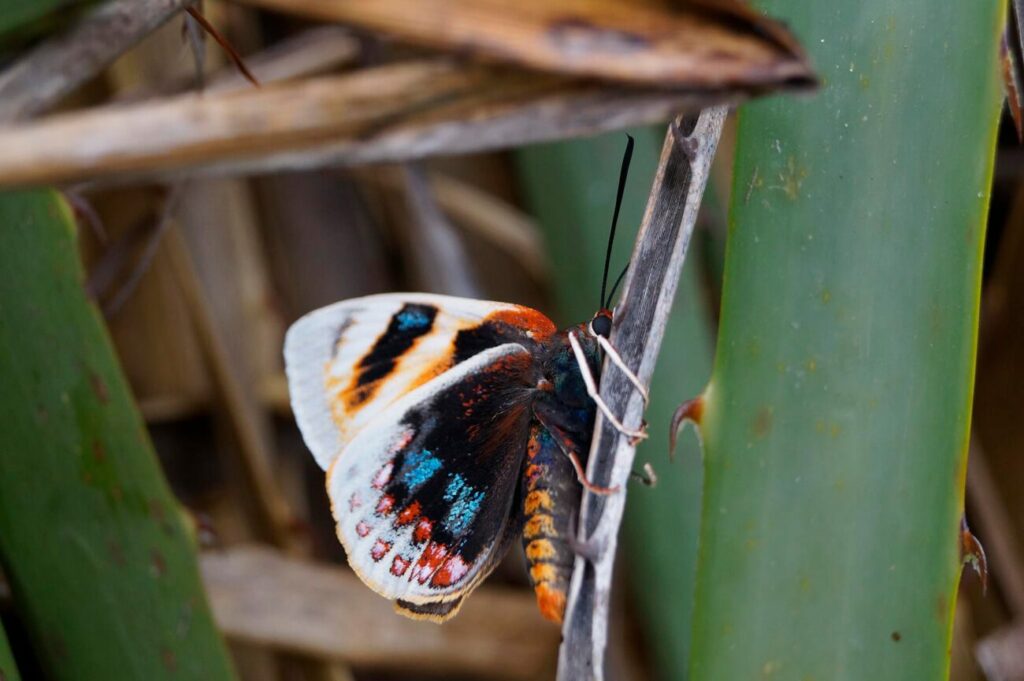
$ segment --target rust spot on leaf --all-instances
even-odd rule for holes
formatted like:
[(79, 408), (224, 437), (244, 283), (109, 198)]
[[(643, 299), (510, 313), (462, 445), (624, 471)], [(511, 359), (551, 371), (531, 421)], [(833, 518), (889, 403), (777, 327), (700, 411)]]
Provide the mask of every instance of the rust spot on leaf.
[(754, 435), (758, 438), (762, 438), (769, 434), (773, 425), (773, 408), (765, 406), (760, 408), (754, 421), (753, 426)]
[(101, 376), (90, 369), (89, 372), (89, 378), (92, 389), (94, 393), (101, 403), (106, 404), (109, 402), (109, 391), (105, 382)]
[(152, 571), (155, 577), (159, 578), (166, 574), (166, 561), (162, 554), (158, 550), (154, 549), (151, 553), (150, 563)]
[(58, 632), (50, 632), (46, 637), (49, 648), (55, 659), (61, 660), (66, 659), (68, 655), (67, 645), (62, 633)]
[(150, 499), (147, 503), (148, 512), (150, 517), (158, 524), (160, 528), (167, 536), (175, 536), (175, 528), (168, 515), (162, 502), (156, 499)]
[(891, 639), (895, 642), (899, 642), (902, 638), (902, 636), (899, 631), (893, 631), (891, 635)]
[(939, 594), (936, 599), (935, 604), (935, 616), (937, 621), (944, 622), (947, 616), (947, 602), (944, 594)]
[(150, 516), (159, 523), (161, 523), (165, 520), (166, 514), (162, 502), (156, 499), (150, 499), (148, 502), (148, 508)]
[(161, 660), (164, 667), (171, 672), (176, 671), (177, 666), (176, 657), (173, 651), (166, 647), (161, 649)]
[(110, 539), (107, 543), (108, 554), (115, 565), (119, 567), (124, 567), (127, 563), (127, 561), (123, 547), (119, 541), (115, 539)]
[(98, 463), (103, 463), (106, 459), (106, 455), (105, 450), (102, 444), (99, 440), (94, 440), (92, 446), (92, 458)]

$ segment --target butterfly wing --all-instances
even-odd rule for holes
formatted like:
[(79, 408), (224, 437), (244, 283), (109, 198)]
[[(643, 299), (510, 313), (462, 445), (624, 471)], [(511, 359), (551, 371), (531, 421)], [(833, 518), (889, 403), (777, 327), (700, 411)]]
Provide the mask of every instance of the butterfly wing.
[(285, 341), (285, 359), (293, 411), (306, 442), (320, 466), (326, 469), (349, 441), (397, 399), (481, 351), (512, 341), (530, 349), (556, 332), (553, 323), (544, 315), (532, 309), (509, 304), (426, 294), (382, 294), (344, 301), (309, 313), (290, 328)]
[(358, 576), (378, 593), (395, 601), (404, 612), (440, 621), (453, 615), (459, 603), (492, 568), (507, 545), (508, 528), (518, 475), (525, 455), (538, 370), (532, 351), (512, 342), (484, 350), (401, 397), (353, 437), (329, 469), (327, 486), (339, 537)]

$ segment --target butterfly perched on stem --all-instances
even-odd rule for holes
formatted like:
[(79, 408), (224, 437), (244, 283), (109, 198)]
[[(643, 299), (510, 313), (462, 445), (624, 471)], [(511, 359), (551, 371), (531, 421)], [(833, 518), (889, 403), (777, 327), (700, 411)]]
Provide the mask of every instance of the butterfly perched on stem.
[[(607, 257), (599, 310), (590, 321), (561, 331), (541, 312), (517, 305), (428, 294), (383, 294), (339, 302), (306, 315), (289, 329), (285, 344), (285, 359), (293, 409), (306, 443), (324, 471), (338, 536), (357, 575), (375, 591), (394, 602), (399, 613), (440, 622), (454, 616), (466, 596), (488, 575), (518, 536), (522, 539), (540, 611), (547, 618), (560, 623), (575, 557), (572, 540), (583, 488), (605, 495), (616, 491), (590, 484), (584, 473), (597, 407), (625, 435), (638, 438), (644, 434), (626, 430), (598, 397), (597, 384), (605, 353), (643, 391), (642, 387), (608, 342), (613, 320), (605, 294), (608, 264)], [(608, 249), (609, 257), (633, 141), (630, 137), (623, 163)]]

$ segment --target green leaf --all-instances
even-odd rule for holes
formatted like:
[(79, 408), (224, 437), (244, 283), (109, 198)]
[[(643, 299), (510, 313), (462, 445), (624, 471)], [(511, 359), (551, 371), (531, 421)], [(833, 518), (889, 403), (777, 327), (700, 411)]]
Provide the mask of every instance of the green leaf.
[[(653, 489), (631, 482), (623, 532), (622, 568), (631, 582), (630, 597), (643, 617), (644, 633), (660, 678), (681, 678), (688, 658), (694, 573), (700, 508), (701, 462), (696, 440), (691, 433), (681, 437), (676, 464), (668, 464), (668, 424), (681, 392), (693, 396), (705, 386), (711, 368), (711, 334), (698, 292), (695, 266), (685, 269), (651, 388), (651, 404), (646, 417), (651, 425), (650, 438), (638, 447), (637, 467), (651, 461), (659, 480)], [(530, 147), (516, 153), (526, 201), (542, 226), (555, 271), (557, 302), (565, 325), (589, 319), (596, 310), (609, 226), (613, 210), (618, 171), (626, 139), (622, 132), (591, 139)], [(622, 210), (611, 278), (627, 262), (647, 200), (664, 135), (664, 126), (633, 130), (637, 143)]]
[(923, 0), (763, 0), (761, 9), (786, 21), (809, 50), (824, 85), (809, 98), (778, 98), (744, 107), (740, 116), (719, 341), (703, 424), (706, 470), (691, 671), (694, 681), (730, 679), (864, 680), (945, 678), (960, 564), (956, 545), (962, 507), (977, 328), (982, 249), (1000, 100), (996, 58), (1004, 4), (994, 0), (940, 3)]
[(0, 680), (5, 681), (20, 681), (21, 678), (8, 642), (4, 629), (0, 625)]
[(0, 562), (11, 584), (17, 614), (25, 624), (39, 658), (51, 679), (231, 679), (232, 673), (226, 652), (212, 621), (199, 580), (194, 543), (180, 511), (163, 478), (147, 434), (122, 375), (102, 320), (84, 292), (71, 219), (66, 205), (52, 191), (0, 194), (0, 374), (3, 378), (0, 405), (5, 420), (0, 432)]

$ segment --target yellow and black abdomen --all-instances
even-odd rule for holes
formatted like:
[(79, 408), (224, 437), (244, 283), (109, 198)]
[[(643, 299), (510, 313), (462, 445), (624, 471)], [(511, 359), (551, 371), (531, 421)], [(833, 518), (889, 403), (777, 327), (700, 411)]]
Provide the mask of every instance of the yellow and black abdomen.
[(576, 478), (572, 464), (551, 433), (536, 420), (532, 426), (527, 455), (525, 460), (522, 493), (523, 543), (528, 564), (530, 580), (534, 587), (541, 612), (549, 620), (560, 623), (563, 616), (568, 588), (575, 560), (575, 554), (569, 542), (574, 529), (572, 525), (577, 517), (581, 496), (581, 487)]

